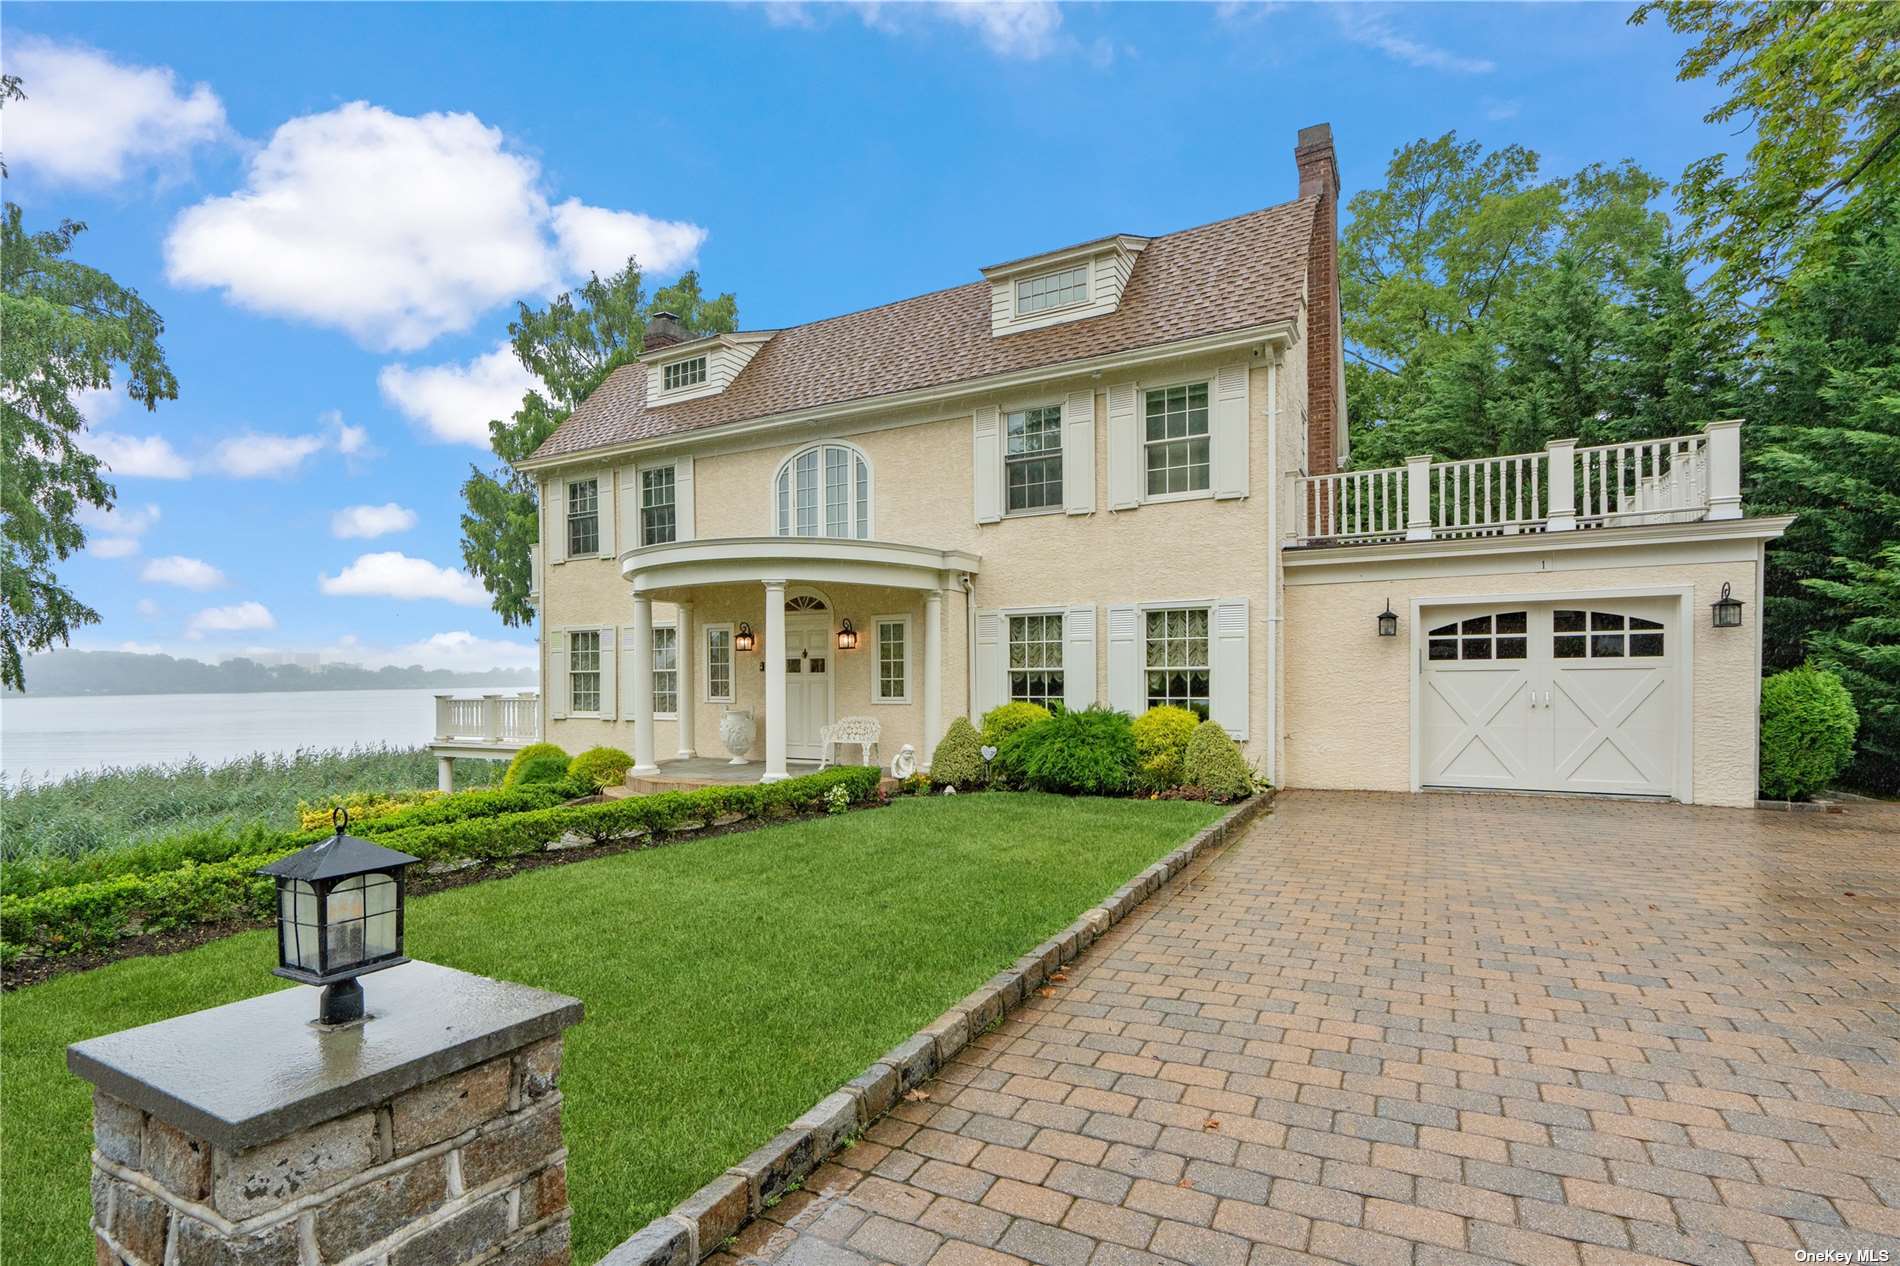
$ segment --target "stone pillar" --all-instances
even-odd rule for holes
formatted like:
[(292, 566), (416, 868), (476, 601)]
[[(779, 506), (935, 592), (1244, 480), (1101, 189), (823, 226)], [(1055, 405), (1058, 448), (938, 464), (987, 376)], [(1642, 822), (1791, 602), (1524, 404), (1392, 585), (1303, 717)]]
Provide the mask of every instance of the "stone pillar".
[(925, 592), (923, 623), (923, 743), (919, 754), (921, 768), (927, 771), (942, 733), (943, 623), (943, 599), (941, 589), (932, 589)]
[(631, 658), (625, 669), (632, 677), (633, 774), (640, 775), (658, 772), (654, 726), (652, 659), (653, 628), (651, 599), (646, 594), (635, 593), (632, 598), (633, 613)]
[(786, 683), (785, 598), (786, 580), (765, 580), (765, 606), (763, 640), (765, 644), (761, 651), (765, 658), (765, 709), (766, 767), (761, 782), (776, 782), (788, 777), (786, 750)]
[(438, 790), (445, 795), (453, 792), (453, 776), (454, 758), (447, 755), (438, 755)]
[(93, 1220), (98, 1262), (107, 1266), (311, 1266), (338, 1262), (459, 1263), (480, 1259), (522, 1266), (565, 1266), (570, 1260), (570, 1223), (558, 1083), (563, 1031), (582, 1017), (579, 1000), (415, 961), (365, 978), (368, 1019), (326, 1031), (314, 1024), (316, 990), (296, 987), (69, 1046), (68, 1068), (94, 1085)]
[(696, 757), (695, 715), (698, 696), (696, 684), (694, 654), (696, 633), (693, 621), (693, 605), (689, 600), (676, 603), (676, 656), (678, 704), (677, 709), (678, 757), (683, 760)]

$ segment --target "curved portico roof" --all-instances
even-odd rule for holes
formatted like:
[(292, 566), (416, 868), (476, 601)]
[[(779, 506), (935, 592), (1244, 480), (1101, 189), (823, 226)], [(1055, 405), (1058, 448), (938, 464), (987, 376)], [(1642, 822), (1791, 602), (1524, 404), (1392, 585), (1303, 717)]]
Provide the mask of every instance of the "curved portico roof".
[(942, 588), (957, 574), (974, 574), (980, 568), (980, 556), (969, 552), (882, 541), (788, 536), (723, 537), (640, 547), (619, 555), (620, 570), (637, 594), (715, 584), (756, 583), (771, 580), (791, 582), (861, 584), (925, 590)]

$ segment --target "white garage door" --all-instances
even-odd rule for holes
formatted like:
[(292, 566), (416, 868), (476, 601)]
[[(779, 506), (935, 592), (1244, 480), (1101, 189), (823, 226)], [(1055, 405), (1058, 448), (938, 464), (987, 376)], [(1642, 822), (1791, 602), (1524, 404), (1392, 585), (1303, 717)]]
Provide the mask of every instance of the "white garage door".
[(1677, 603), (1673, 598), (1426, 607), (1420, 652), (1420, 781), (1427, 786), (1645, 795), (1675, 794), (1679, 712)]

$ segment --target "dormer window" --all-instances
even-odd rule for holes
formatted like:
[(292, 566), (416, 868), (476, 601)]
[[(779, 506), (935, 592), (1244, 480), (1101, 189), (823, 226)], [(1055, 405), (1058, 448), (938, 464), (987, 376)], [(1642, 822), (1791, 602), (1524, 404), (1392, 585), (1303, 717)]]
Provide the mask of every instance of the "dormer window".
[(1015, 289), (1017, 317), (1025, 317), (1086, 302), (1088, 298), (1088, 268), (1084, 265), (1017, 280)]
[(666, 364), (663, 368), (663, 390), (670, 392), (680, 390), (703, 384), (707, 376), (707, 359), (704, 355)]

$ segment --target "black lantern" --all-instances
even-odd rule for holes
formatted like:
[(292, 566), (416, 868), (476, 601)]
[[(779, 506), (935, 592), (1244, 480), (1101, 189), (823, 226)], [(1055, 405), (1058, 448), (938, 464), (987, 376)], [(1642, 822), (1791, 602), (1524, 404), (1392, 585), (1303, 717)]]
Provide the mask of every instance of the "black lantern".
[(346, 834), (349, 814), (340, 808), (333, 812), (336, 834), (258, 870), (276, 880), (280, 963), (273, 973), (306, 984), (324, 986), (319, 1005), (319, 1024), (341, 1024), (363, 1018), (363, 991), (356, 977), (409, 962), (404, 953), (405, 868), (419, 859)]
[(755, 638), (750, 625), (746, 622), (741, 622), (734, 636), (733, 643), (736, 651), (744, 653), (753, 651), (755, 647)]
[(858, 645), (858, 634), (849, 618), (843, 620), (837, 635), (837, 645), (839, 650), (844, 651), (855, 650)]
[(1392, 611), (1388, 598), (1385, 609), (1377, 618), (1377, 627), (1378, 635), (1382, 637), (1389, 637), (1396, 636), (1398, 624), (1398, 615)]
[(1733, 628), (1741, 626), (1743, 602), (1732, 597), (1729, 582), (1723, 582), (1720, 598), (1712, 604), (1713, 626), (1717, 628)]

